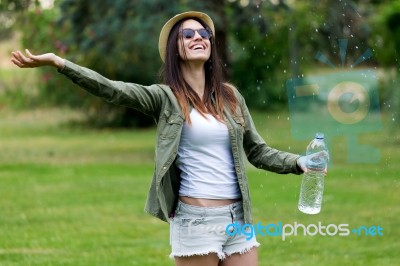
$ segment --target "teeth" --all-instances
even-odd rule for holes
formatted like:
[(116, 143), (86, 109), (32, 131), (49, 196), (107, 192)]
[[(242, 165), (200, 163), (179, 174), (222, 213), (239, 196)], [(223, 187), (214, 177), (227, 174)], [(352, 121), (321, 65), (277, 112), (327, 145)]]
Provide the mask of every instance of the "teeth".
[(199, 45), (194, 46), (192, 49), (194, 49), (194, 50), (199, 48), (202, 49), (203, 49), (203, 46)]

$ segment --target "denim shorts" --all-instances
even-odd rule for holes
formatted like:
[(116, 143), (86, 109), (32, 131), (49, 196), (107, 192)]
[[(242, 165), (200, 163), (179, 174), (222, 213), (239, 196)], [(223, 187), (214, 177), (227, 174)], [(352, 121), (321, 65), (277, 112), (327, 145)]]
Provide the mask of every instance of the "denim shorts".
[(170, 242), (172, 250), (170, 258), (186, 256), (201, 255), (206, 255), (210, 253), (216, 253), (218, 257), (222, 260), (227, 256), (237, 253), (243, 254), (247, 252), (251, 249), (260, 245), (256, 239), (254, 234), (251, 238), (249, 234), (243, 234), (240, 229), (244, 223), (244, 213), (241, 201), (233, 203), (229, 205), (214, 207), (202, 207), (190, 205), (179, 201), (176, 208), (174, 216), (170, 221)]

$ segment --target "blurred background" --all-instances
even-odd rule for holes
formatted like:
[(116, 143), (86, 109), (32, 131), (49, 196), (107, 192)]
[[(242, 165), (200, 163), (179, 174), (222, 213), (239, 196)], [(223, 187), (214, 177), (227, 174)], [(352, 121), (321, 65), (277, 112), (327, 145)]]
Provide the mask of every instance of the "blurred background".
[(314, 56), (319, 52), (324, 54), (337, 66), (341, 66), (338, 39), (348, 39), (347, 59), (344, 66), (348, 67), (369, 48), (374, 55), (359, 66), (374, 68), (379, 71), (379, 94), (382, 108), (392, 112), (394, 117), (398, 116), (399, 104), (395, 99), (400, 97), (394, 87), (398, 80), (399, 61), (397, 51), (400, 46), (399, 28), (400, 24), (400, 1), (378, 1), (370, 0), (348, 1), (324, 0), (320, 1), (282, 0), (261, 1), (239, 0), (209, 1), (103, 1), (100, 5), (97, 1), (47, 0), (1, 0), (0, 5), (0, 28), (2, 78), (1, 91), (7, 100), (1, 99), (2, 106), (12, 106), (19, 103), (26, 93), (30, 97), (22, 100), (24, 107), (43, 105), (62, 105), (85, 108), (89, 117), (95, 122), (120, 126), (148, 125), (153, 123), (131, 114), (132, 110), (110, 106), (73, 88), (69, 81), (61, 78), (51, 69), (41, 69), (28, 89), (7, 80), (11, 78), (14, 69), (9, 63), (9, 52), (16, 48), (28, 48), (35, 53), (53, 52), (72, 61), (95, 70), (112, 79), (134, 82), (141, 84), (151, 84), (158, 81), (158, 74), (161, 64), (157, 47), (159, 31), (165, 21), (178, 12), (189, 10), (200, 10), (209, 14), (215, 21), (219, 52), (225, 65), (229, 80), (237, 86), (245, 96), (249, 107), (267, 111), (286, 108), (288, 102), (284, 85), (288, 78), (299, 77), (328, 69), (330, 65), (322, 64)]
[[(261, 238), (260, 265), (396, 265), (399, 260), (399, 196), (400, 94), (399, 85), (400, 55), (400, 0), (178, 0), (102, 0), (0, 0), (0, 265), (173, 265), (168, 258), (168, 226), (142, 212), (153, 167), (155, 129), (153, 120), (131, 109), (111, 105), (85, 92), (51, 68), (19, 69), (10, 63), (10, 51), (28, 48), (34, 54), (53, 52), (71, 61), (94, 70), (111, 79), (148, 85), (159, 82), (160, 59), (157, 48), (159, 32), (164, 22), (177, 13), (190, 10), (207, 12), (214, 19), (218, 49), (229, 81), (236, 85), (244, 96), (260, 133), (272, 147), (302, 154), (312, 137), (296, 138), (294, 119), (288, 92), (292, 83), (310, 76), (325, 77), (335, 72), (373, 70), (374, 108), (379, 114), (379, 127), (358, 131), (358, 141), (376, 146), (380, 153), (379, 158), (369, 162), (350, 163), (345, 157), (354, 139), (335, 135), (330, 144), (335, 155), (326, 185), (323, 210), (318, 217), (303, 216), (297, 209), (300, 178), (283, 177), (248, 167), (256, 223), (261, 222), (347, 223), (357, 226), (382, 225), (385, 234), (382, 238), (368, 236), (343, 238), (299, 237), (284, 241), (274, 238)], [(339, 40), (346, 40), (346, 50)]]

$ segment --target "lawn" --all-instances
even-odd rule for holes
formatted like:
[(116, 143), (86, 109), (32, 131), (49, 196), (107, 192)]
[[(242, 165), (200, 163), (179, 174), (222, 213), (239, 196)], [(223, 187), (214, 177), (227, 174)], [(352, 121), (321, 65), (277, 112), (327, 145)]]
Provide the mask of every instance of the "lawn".
[[(5, 107), (0, 114), (0, 266), (27, 265), (69, 265), (73, 266), (96, 265), (175, 265), (169, 258), (169, 226), (145, 213), (143, 209), (153, 169), (155, 130), (94, 130), (78, 126), (70, 120), (82, 121), (81, 113), (65, 109), (53, 109), (26, 111), (9, 111)], [(383, 235), (351, 234), (347, 236), (312, 236), (308, 235), (288, 236), (284, 241), (278, 236), (259, 236), (259, 265), (398, 265), (400, 258), (399, 226), (400, 218), (400, 178), (400, 144), (397, 131), (389, 131), (391, 121), (385, 117), (383, 131), (363, 136), (362, 140), (377, 146), (381, 153), (381, 162), (373, 164), (349, 164), (344, 160), (345, 152), (344, 139), (337, 137), (332, 165), (326, 179), (323, 208), (319, 215), (303, 215), (297, 209), (301, 176), (275, 174), (248, 167), (248, 171), (255, 223), (309, 224), (348, 224), (348, 229), (376, 226), (383, 228)], [(254, 118), (259, 131), (271, 146), (296, 153), (303, 153), (308, 142), (294, 141), (290, 134), (290, 123), (286, 112), (267, 114), (253, 112)]]

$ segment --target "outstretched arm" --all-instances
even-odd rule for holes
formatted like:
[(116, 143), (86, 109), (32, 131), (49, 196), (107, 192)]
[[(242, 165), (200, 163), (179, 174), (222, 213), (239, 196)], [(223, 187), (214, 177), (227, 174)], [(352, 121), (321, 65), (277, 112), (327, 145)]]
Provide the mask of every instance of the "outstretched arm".
[(243, 145), (248, 161), (257, 168), (283, 174), (288, 173), (301, 174), (303, 170), (297, 166), (297, 161), (300, 157), (300, 155), (290, 153), (282, 151), (269, 147), (257, 131), (249, 111), (246, 105), (244, 98), (240, 95), (243, 118), (245, 122), (244, 128)]
[(19, 51), (13, 51), (11, 61), (20, 68), (32, 68), (45, 66), (49, 66), (57, 68), (59, 72), (87, 91), (112, 103), (136, 109), (143, 113), (154, 117), (158, 117), (161, 107), (163, 99), (161, 96), (163, 93), (161, 89), (158, 85), (145, 86), (137, 84), (111, 80), (92, 70), (75, 64), (52, 53), (48, 53), (37, 55), (33, 55), (26, 48), (26, 55)]
[(65, 64), (64, 59), (58, 56), (53, 53), (47, 53), (39, 55), (32, 55), (28, 49), (25, 50), (26, 54), (25, 56), (21, 51), (16, 51), (12, 52), (12, 56), (11, 61), (16, 65), (21, 68), (32, 68), (44, 66), (50, 66), (55, 67), (59, 69), (63, 68)]

